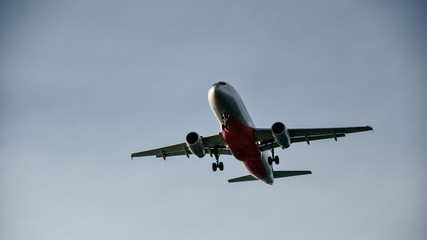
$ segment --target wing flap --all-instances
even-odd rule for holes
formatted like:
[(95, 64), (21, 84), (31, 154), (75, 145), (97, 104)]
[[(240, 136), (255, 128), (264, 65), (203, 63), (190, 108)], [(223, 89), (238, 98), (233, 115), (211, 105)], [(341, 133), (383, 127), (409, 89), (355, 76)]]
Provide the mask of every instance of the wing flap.
[(333, 134), (319, 135), (303, 137), (292, 137), (291, 140), (292, 143), (299, 142), (305, 142), (309, 143), (311, 141), (317, 140), (321, 140), (325, 139), (334, 138), (345, 137), (345, 134), (341, 133), (337, 133), (339, 134)]

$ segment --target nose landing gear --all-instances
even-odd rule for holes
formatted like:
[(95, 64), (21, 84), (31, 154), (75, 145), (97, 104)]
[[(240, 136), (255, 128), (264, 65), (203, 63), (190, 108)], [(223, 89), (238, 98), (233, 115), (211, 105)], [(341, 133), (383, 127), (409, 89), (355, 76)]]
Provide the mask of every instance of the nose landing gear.
[(271, 165), (273, 164), (273, 161), (277, 166), (279, 163), (279, 157), (277, 156), (273, 156), (275, 157), (268, 157), (268, 164)]
[(229, 116), (229, 114), (225, 113), (221, 115), (223, 120), (222, 129), (223, 130), (228, 130), (229, 128), (229, 127), (227, 123)]

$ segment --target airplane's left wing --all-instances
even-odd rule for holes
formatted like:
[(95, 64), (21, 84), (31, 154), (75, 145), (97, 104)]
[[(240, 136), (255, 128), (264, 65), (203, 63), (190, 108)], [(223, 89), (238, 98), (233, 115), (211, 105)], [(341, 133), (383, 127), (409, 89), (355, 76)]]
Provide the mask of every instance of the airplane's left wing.
[[(360, 126), (356, 127), (332, 128), (307, 128), (291, 129), (287, 129), (291, 143), (304, 142), (309, 143), (314, 140), (319, 140), (332, 138), (336, 140), (341, 137), (345, 137), (349, 133), (361, 132), (365, 131), (369, 131), (374, 130), (369, 126)], [(255, 129), (254, 133), (256, 141), (260, 143), (259, 147), (261, 151), (269, 150), (272, 148), (281, 147), (275, 140), (272, 134), (272, 130), (265, 128), (263, 129)]]
[[(136, 157), (153, 156), (160, 158), (166, 159), (166, 157), (186, 155), (188, 158), (190, 154), (192, 154), (185, 142), (183, 142), (176, 144), (162, 147), (133, 153), (131, 155), (132, 158)], [(230, 150), (226, 147), (226, 143), (224, 139), (221, 134), (217, 134), (206, 137), (202, 137), (203, 144), (206, 152), (212, 156), (215, 148), (217, 149), (219, 154), (231, 155)]]

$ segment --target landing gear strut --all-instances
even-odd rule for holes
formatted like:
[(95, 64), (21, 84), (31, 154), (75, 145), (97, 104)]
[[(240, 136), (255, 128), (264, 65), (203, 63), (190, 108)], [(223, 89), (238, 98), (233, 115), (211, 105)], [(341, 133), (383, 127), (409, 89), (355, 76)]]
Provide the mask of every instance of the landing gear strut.
[(214, 149), (214, 154), (216, 161), (217, 162), (212, 163), (212, 170), (215, 171), (216, 171), (218, 167), (220, 171), (223, 171), (224, 167), (224, 166), (223, 162), (219, 162), (219, 158), (220, 154), (218, 147), (215, 146)]
[(272, 142), (271, 150), (272, 154), (271, 158), (269, 155), (268, 160), (268, 164), (271, 165), (273, 164), (274, 161), (277, 166), (279, 163), (279, 157), (277, 156), (275, 156), (274, 151), (274, 147)]
[(229, 127), (227, 123), (229, 116), (229, 114), (225, 113), (221, 115), (223, 120), (222, 129), (223, 130), (228, 130), (229, 128)]

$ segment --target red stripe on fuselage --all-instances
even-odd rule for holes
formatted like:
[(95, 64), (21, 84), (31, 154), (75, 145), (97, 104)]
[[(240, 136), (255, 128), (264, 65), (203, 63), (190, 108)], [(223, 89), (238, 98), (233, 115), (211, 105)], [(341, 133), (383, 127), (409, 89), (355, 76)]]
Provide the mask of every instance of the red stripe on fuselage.
[(254, 128), (249, 127), (241, 123), (233, 117), (231, 117), (227, 120), (228, 130), (222, 130), (222, 134), (230, 149), (234, 157), (242, 162), (247, 170), (259, 179), (264, 179), (266, 176), (266, 171), (264, 165), (261, 160), (261, 153), (255, 141), (254, 132)]

